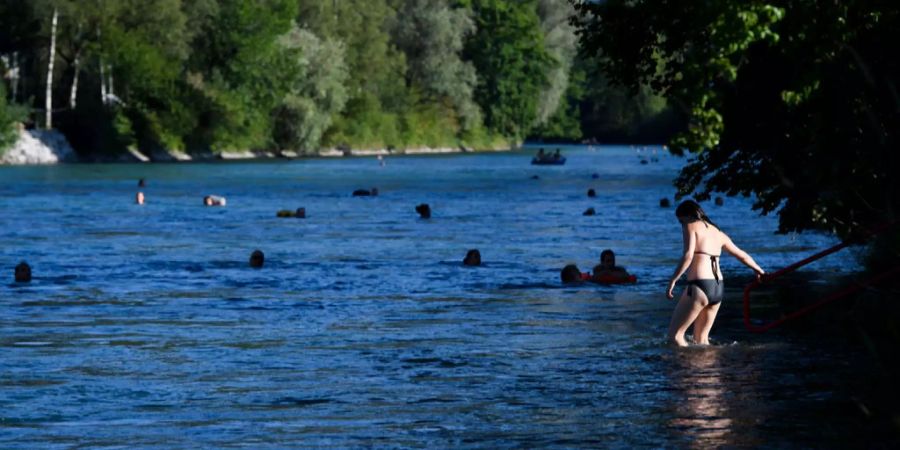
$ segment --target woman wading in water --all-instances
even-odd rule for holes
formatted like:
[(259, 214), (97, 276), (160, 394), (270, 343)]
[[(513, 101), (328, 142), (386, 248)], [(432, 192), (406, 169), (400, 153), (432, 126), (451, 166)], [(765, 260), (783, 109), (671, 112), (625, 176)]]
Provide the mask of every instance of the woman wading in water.
[(687, 285), (673, 313), (668, 332), (668, 341), (679, 346), (688, 346), (684, 336), (688, 327), (693, 324), (694, 344), (709, 345), (708, 336), (722, 301), (724, 290), (724, 281), (718, 262), (723, 249), (756, 272), (758, 278), (765, 273), (748, 254), (736, 246), (727, 235), (714, 224), (696, 202), (688, 200), (681, 203), (675, 211), (676, 216), (682, 225), (684, 248), (684, 254), (667, 287), (667, 298), (674, 299), (673, 290), (678, 279), (687, 271)]

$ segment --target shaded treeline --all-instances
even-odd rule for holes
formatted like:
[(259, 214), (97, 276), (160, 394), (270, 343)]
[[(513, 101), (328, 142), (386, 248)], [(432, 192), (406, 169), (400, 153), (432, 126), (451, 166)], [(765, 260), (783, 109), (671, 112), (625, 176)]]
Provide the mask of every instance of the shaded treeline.
[[(49, 117), (81, 153), (118, 153), (130, 146), (149, 151), (215, 152), (228, 150), (277, 149), (311, 152), (324, 147), (492, 146), (518, 142), (529, 136), (571, 140), (589, 136), (633, 138), (664, 116), (665, 101), (644, 92), (635, 99), (608, 83), (593, 61), (576, 57), (576, 39), (570, 18), (575, 9), (563, 0), (35, 0), (0, 0), (0, 51), (5, 93), (0, 109), (0, 122), (8, 145), (10, 124), (15, 120), (46, 127), (48, 97), (53, 111)], [(51, 50), (54, 64), (48, 77)]]
[(900, 11), (892, 1), (858, 1), (824, 2), (809, 0), (698, 2), (683, 0), (653, 1), (612, 0), (579, 3), (579, 33), (586, 53), (596, 57), (601, 70), (611, 79), (637, 92), (649, 86), (688, 113), (689, 126), (671, 141), (674, 152), (696, 152), (696, 159), (683, 170), (676, 184), (681, 194), (706, 198), (713, 191), (754, 196), (762, 213), (779, 211), (781, 231), (824, 229), (846, 236), (896, 219), (900, 198), (897, 186), (898, 160), (897, 134), (900, 129), (900, 100), (897, 83), (900, 78), (900, 47), (883, 44), (896, 41), (900, 32)]

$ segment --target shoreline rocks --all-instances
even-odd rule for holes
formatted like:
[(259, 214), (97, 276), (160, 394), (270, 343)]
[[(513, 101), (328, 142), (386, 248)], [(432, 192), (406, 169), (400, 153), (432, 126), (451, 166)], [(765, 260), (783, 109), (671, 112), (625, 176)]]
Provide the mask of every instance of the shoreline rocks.
[(17, 129), (19, 136), (14, 145), (4, 151), (0, 151), (0, 164), (17, 165), (55, 164), (61, 162), (74, 162), (78, 160), (74, 151), (63, 134), (55, 130), (25, 130), (20, 124)]
[(54, 164), (64, 162), (111, 163), (139, 163), (158, 162), (167, 163), (209, 161), (219, 160), (228, 161), (238, 161), (268, 159), (284, 159), (385, 156), (394, 155), (418, 155), (510, 151), (521, 147), (520, 143), (475, 149), (461, 144), (456, 147), (430, 147), (426, 146), (403, 148), (366, 148), (354, 149), (347, 146), (340, 146), (336, 148), (326, 148), (306, 154), (291, 150), (278, 150), (272, 151), (258, 150), (189, 153), (183, 151), (159, 149), (151, 150), (131, 148), (121, 154), (111, 155), (98, 154), (85, 156), (80, 160), (62, 133), (56, 130), (26, 130), (19, 124), (20, 136), (14, 145), (5, 151), (0, 151), (0, 165)]

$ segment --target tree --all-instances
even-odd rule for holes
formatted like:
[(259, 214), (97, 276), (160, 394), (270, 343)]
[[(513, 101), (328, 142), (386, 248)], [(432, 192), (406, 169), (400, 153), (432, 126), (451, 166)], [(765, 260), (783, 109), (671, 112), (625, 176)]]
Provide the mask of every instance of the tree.
[(468, 40), (465, 53), (478, 70), (479, 80), (475, 96), (485, 115), (485, 123), (488, 128), (503, 135), (519, 139), (523, 138), (537, 118), (537, 110), (540, 94), (547, 84), (547, 69), (556, 63), (547, 52), (534, 1), (512, 2), (497, 0), (473, 0), (471, 3), (478, 31)]
[(681, 106), (690, 118), (688, 128), (671, 142), (674, 152), (690, 151), (698, 154), (675, 181), (680, 194), (707, 198), (712, 191), (756, 196), (754, 207), (765, 213), (778, 211), (781, 231), (827, 229), (843, 235), (895, 218), (898, 205), (896, 178), (898, 171), (897, 134), (900, 129), (900, 108), (895, 81), (900, 79), (900, 48), (881, 44), (897, 40), (900, 11), (889, 1), (818, 2), (813, 0), (784, 0), (772, 5), (757, 1), (740, 2), (642, 1), (611, 0), (603, 3), (579, 3), (581, 43), (588, 51), (601, 56), (601, 64), (613, 80), (634, 89), (646, 83)]
[(191, 56), (187, 63), (187, 83), (196, 94), (196, 101), (201, 102), (195, 117), (197, 126), (193, 134), (193, 146), (210, 148), (215, 151), (265, 148), (272, 145), (272, 113), (281, 103), (289, 89), (290, 71), (294, 69), (294, 61), (283, 46), (276, 41), (291, 29), (297, 9), (296, 1), (283, 0), (248, 1), (244, 0), (220, 0), (214, 16), (203, 18), (205, 26), (193, 41)]
[(275, 143), (282, 148), (299, 149), (305, 151), (313, 151), (318, 148), (322, 135), (331, 124), (333, 117), (341, 112), (347, 100), (347, 91), (344, 84), (349, 76), (344, 59), (344, 47), (333, 40), (321, 40), (309, 31), (295, 26), (289, 33), (281, 37), (279, 41), (296, 63), (288, 89), (280, 107), (275, 111)]
[(8, 148), (14, 144), (18, 136), (16, 131), (15, 124), (23, 120), (26, 115), (24, 109), (17, 105), (8, 102), (7, 97), (6, 90), (3, 82), (0, 82), (0, 156)]
[(477, 80), (475, 68), (471, 63), (462, 60), (461, 55), (466, 37), (476, 30), (469, 10), (462, 8), (450, 8), (444, 0), (407, 0), (402, 3), (393, 26), (393, 41), (405, 55), (407, 64), (406, 79), (409, 86), (420, 89), (424, 94), (424, 100), (430, 102), (447, 101), (452, 104), (466, 130), (481, 124), (481, 110), (472, 98)]
[(544, 45), (548, 53), (556, 62), (547, 72), (547, 84), (540, 94), (537, 110), (536, 125), (543, 125), (562, 107), (564, 111), (560, 111), (561, 117), (565, 117), (565, 109), (573, 109), (571, 104), (561, 106), (570, 82), (570, 74), (577, 47), (577, 39), (574, 28), (570, 23), (570, 18), (575, 12), (568, 0), (539, 0), (537, 10), (544, 38)]

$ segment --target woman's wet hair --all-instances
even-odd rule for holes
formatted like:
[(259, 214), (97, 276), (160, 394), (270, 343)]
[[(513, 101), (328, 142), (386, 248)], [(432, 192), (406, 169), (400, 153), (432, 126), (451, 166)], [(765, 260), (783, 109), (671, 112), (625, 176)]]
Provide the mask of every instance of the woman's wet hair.
[(705, 212), (699, 204), (692, 200), (685, 200), (677, 206), (675, 213), (676, 217), (681, 218), (683, 217), (697, 220), (701, 220), (710, 225), (719, 228), (715, 223), (711, 221)]

